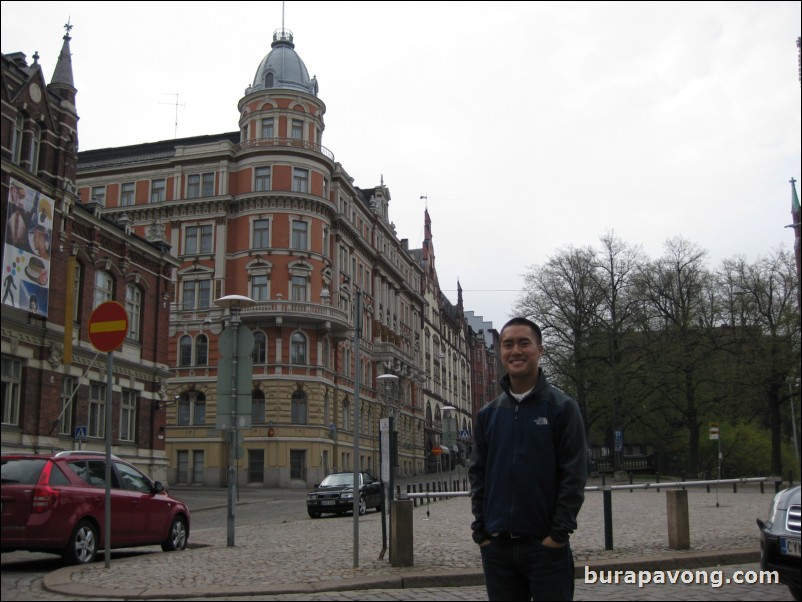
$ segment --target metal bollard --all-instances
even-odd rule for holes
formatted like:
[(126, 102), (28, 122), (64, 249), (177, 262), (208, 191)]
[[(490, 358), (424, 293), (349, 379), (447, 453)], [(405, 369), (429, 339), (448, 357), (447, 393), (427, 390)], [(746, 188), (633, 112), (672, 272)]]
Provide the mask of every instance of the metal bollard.
[(605, 549), (608, 550), (613, 550), (613, 532), (612, 509), (612, 491), (610, 486), (604, 486), (603, 493), (603, 505), (604, 527)]

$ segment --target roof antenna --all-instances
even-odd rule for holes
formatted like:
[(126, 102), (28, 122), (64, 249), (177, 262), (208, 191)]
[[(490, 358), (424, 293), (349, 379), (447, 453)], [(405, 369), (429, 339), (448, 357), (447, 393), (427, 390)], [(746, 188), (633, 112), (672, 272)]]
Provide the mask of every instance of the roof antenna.
[(179, 104), (178, 100), (179, 100), (179, 93), (163, 93), (168, 95), (172, 95), (176, 97), (175, 103), (158, 103), (161, 104), (175, 104), (175, 113), (174, 134), (174, 138), (177, 138), (178, 120), (178, 110), (179, 106), (184, 107), (186, 104)]
[(282, 2), (282, 31), (284, 28), (284, 18), (285, 6), (285, 2)]

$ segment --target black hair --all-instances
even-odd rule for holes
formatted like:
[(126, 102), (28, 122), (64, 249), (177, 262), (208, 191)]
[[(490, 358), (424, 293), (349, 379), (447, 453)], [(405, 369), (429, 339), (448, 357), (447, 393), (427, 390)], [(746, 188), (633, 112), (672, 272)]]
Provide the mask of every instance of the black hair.
[(500, 336), (508, 326), (520, 325), (529, 327), (534, 333), (537, 344), (542, 345), (542, 335), (540, 327), (532, 321), (524, 317), (519, 316), (511, 319), (505, 323), (500, 332)]

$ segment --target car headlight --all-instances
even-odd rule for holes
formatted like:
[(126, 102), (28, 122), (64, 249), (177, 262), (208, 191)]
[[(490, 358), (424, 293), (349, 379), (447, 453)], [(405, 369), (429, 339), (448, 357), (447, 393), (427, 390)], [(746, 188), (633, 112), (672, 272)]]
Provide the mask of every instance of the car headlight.
[(345, 491), (341, 493), (341, 498), (344, 499), (353, 499), (353, 491)]
[(770, 506), (767, 522), (773, 524), (775, 520), (777, 511), (779, 506), (779, 502), (781, 498), (781, 493), (777, 493), (774, 497)]

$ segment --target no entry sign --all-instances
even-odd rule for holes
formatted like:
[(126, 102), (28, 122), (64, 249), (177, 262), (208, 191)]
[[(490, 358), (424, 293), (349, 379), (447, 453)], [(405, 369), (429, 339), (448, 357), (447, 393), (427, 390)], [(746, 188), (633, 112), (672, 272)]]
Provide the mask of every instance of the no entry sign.
[(117, 302), (107, 301), (97, 306), (90, 316), (89, 321), (89, 336), (90, 342), (95, 349), (101, 352), (111, 352), (117, 349), (124, 341), (128, 333), (129, 321), (125, 308)]

